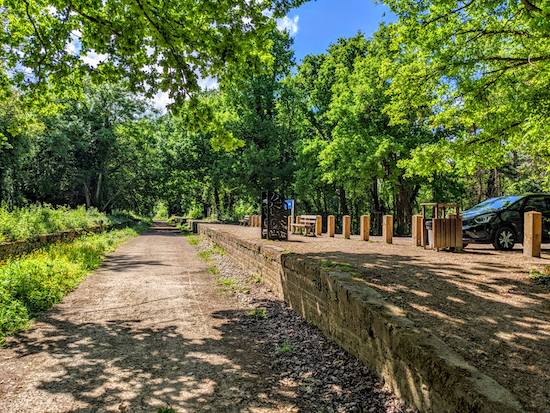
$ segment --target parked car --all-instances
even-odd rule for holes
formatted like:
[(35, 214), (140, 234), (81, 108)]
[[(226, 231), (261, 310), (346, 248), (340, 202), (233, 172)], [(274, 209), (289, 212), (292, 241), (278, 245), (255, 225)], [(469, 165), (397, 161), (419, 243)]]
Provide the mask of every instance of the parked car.
[(462, 212), (463, 222), (463, 242), (464, 246), (471, 243), (493, 244), (496, 249), (503, 250), (511, 250), (516, 242), (523, 242), (524, 212), (535, 211), (542, 213), (542, 242), (550, 242), (550, 194), (524, 194), (493, 198), (489, 199)]

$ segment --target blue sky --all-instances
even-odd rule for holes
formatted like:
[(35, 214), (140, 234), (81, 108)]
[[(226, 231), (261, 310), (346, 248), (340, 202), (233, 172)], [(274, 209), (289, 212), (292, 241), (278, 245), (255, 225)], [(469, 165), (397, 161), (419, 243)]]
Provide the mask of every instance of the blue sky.
[(287, 16), (279, 23), (279, 27), (286, 27), (293, 36), (296, 61), (300, 63), (305, 55), (324, 53), (331, 43), (336, 43), (339, 38), (355, 36), (359, 30), (366, 35), (369, 36), (378, 29), (380, 22), (391, 22), (396, 20), (387, 6), (380, 4), (375, 4), (370, 0), (318, 0), (308, 2), (296, 9), (291, 10)]

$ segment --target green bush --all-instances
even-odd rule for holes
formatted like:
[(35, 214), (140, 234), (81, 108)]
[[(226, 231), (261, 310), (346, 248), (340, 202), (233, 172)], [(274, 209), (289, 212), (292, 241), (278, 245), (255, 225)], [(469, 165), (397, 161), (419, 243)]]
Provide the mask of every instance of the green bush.
[(29, 320), (56, 303), (60, 302), (66, 293), (75, 289), (89, 272), (101, 264), (103, 254), (113, 250), (124, 241), (144, 230), (146, 226), (142, 224), (135, 229), (129, 228), (107, 232), (102, 234), (92, 234), (84, 236), (70, 243), (58, 243), (22, 256), (8, 259), (0, 263), (0, 337), (8, 335), (17, 330), (26, 326)]
[(106, 215), (93, 208), (87, 209), (83, 206), (73, 209), (66, 207), (59, 207), (55, 208), (48, 204), (38, 205), (32, 205), (28, 207), (16, 208), (11, 211), (4, 202), (0, 207), (0, 242), (6, 242), (31, 238), (42, 234), (53, 233), (65, 230), (81, 228), (88, 228), (99, 225), (111, 223), (111, 219)]

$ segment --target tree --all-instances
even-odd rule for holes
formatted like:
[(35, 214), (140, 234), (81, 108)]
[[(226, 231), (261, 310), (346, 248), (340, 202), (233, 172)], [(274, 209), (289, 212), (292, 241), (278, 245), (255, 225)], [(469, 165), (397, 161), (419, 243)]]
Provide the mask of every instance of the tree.
[(385, 66), (392, 80), (390, 88), (392, 100), (387, 108), (395, 123), (406, 122), (402, 114), (405, 107), (424, 112), (426, 107), (435, 108), (430, 120), (434, 127), (443, 126), (453, 133), (449, 138), (418, 150), (414, 155), (415, 162), (408, 165), (410, 171), (426, 175), (455, 168), (473, 174), (478, 167), (494, 168), (508, 162), (511, 152), (518, 151), (548, 158), (550, 154), (549, 129), (547, 119), (550, 114), (550, 93), (548, 89), (550, 54), (550, 44), (547, 2), (527, 0), (502, 1), (496, 0), (480, 2), (475, 0), (459, 2), (447, 0), (419, 2), (411, 0), (386, 0), (392, 11), (400, 17), (395, 27), (394, 47), (413, 57), (406, 62), (399, 58)]
[[(8, 68), (16, 72), (15, 78), (21, 86), (43, 86), (60, 85), (64, 88), (75, 87), (81, 83), (84, 74), (90, 74), (94, 80), (106, 80), (114, 83), (124, 80), (132, 91), (152, 96), (160, 90), (168, 91), (177, 104), (183, 103), (188, 96), (199, 91), (198, 78), (219, 77), (222, 83), (233, 82), (243, 78), (249, 69), (263, 67), (270, 58), (269, 51), (271, 44), (267, 38), (276, 25), (273, 17), (282, 16), (290, 8), (300, 4), (306, 0), (274, 0), (264, 1), (232, 0), (203, 1), (185, 0), (177, 1), (155, 0), (3, 0), (0, 13), (4, 29), (0, 34), (0, 58)], [(100, 58), (96, 67), (82, 59), (93, 56)], [(272, 18), (266, 10), (274, 13)]]

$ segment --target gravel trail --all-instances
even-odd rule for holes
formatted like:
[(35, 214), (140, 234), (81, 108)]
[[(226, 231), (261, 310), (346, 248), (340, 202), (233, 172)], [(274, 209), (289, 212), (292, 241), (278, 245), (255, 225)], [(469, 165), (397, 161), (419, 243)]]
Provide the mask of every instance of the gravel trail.
[[(0, 412), (52, 413), (117, 412), (156, 412), (159, 407), (172, 408), (176, 412), (374, 412), (395, 413), (408, 411), (402, 402), (384, 388), (355, 360), (322, 337), (320, 333), (277, 301), (253, 276), (242, 271), (224, 255), (211, 255), (222, 274), (213, 274), (212, 263), (197, 257), (198, 248), (190, 245), (174, 228), (158, 221), (147, 233), (131, 240), (109, 255), (104, 265), (25, 331), (8, 340), (8, 347), (0, 350)], [(203, 250), (211, 248), (203, 242), (199, 247)]]

